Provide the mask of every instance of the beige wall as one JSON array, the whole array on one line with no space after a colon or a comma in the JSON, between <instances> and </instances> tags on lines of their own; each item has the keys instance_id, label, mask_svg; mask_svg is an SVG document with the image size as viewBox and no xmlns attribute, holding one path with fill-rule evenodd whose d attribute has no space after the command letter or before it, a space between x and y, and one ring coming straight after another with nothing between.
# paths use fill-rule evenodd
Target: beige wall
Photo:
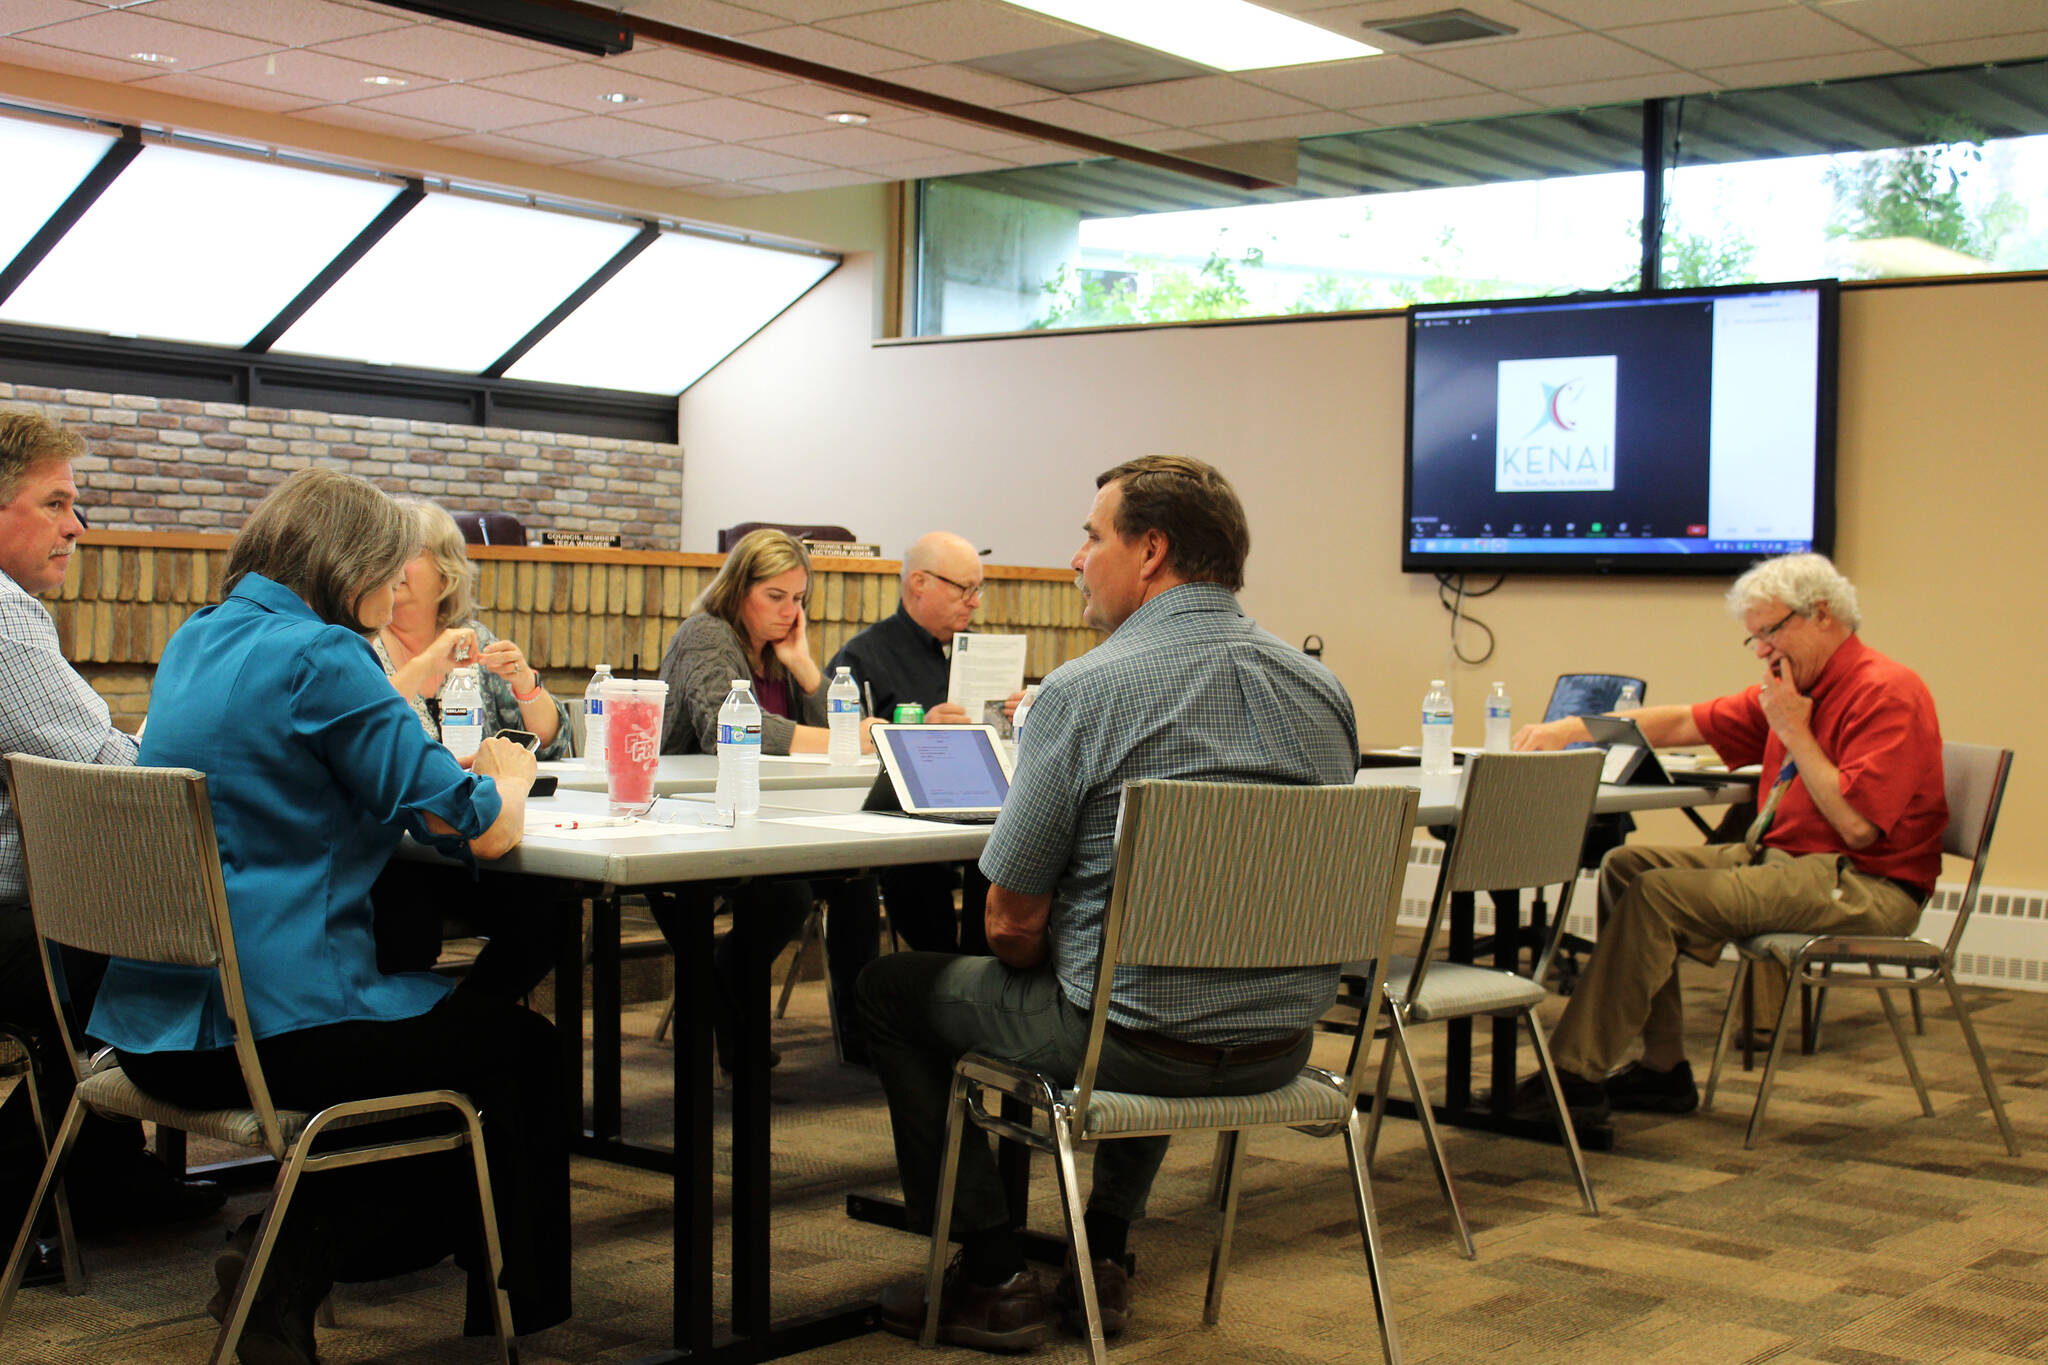
<instances>
[{"instance_id":1,"label":"beige wall","mask_svg":"<svg viewBox=\"0 0 2048 1365\"><path fill-rule=\"evenodd\" d=\"M683 397L684 549L709 549L714 527L747 518L838 521L895 554L909 537L937 525L961 530L1006 563L1062 563L1072 552L1096 471L1137 452L1175 450L1208 457L1231 474L1247 503L1256 540L1245 601L1266 625L1288 640L1316 631L1357 703L1367 742L1410 743L1425 682L1446 672L1447 621L1431 580L1398 572L1403 333L1399 317L872 347L866 262L859 258ZM2001 885L2048 886L2048 854L2034 837L2048 821L2048 732L2040 703L2048 597L2041 584L2048 485L2041 432L2048 429L2048 282L2006 282L1848 291L1843 302L1839 560L1863 589L1869 642L1923 671L1953 738L2011 745L2022 751L1991 876ZM1542 706L1557 672L1613 668L1647 676L1653 703L1712 695L1747 684L1756 674L1720 604L1718 581L1516 578L1472 608L1499 636L1491 663L1453 669L1461 743L1478 741L1480 702L1491 679L1506 680L1523 716Z\"/></svg>"}]
</instances>

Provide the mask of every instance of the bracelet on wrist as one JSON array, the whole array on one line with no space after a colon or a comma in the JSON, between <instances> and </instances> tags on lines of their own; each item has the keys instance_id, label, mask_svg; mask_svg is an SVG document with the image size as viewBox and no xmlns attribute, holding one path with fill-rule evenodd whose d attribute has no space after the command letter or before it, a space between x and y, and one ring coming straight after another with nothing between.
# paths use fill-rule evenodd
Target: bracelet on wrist
<instances>
[{"instance_id":1,"label":"bracelet on wrist","mask_svg":"<svg viewBox=\"0 0 2048 1365\"><path fill-rule=\"evenodd\" d=\"M531 690L523 694L514 689L513 694L516 703L523 705L528 704L538 699L545 693L546 689L536 670L533 674L533 686Z\"/></svg>"}]
</instances>

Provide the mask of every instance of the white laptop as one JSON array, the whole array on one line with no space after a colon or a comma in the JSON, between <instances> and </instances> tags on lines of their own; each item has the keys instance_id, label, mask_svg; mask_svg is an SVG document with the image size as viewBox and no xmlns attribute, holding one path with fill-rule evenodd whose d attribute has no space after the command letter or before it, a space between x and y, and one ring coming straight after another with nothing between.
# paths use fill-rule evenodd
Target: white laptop
<instances>
[{"instance_id":1,"label":"white laptop","mask_svg":"<svg viewBox=\"0 0 2048 1365\"><path fill-rule=\"evenodd\" d=\"M990 823L996 818L1008 793L1012 776L1009 755L994 726L983 724L874 725L871 732L883 771L864 808L887 810L892 804L908 817L965 823Z\"/></svg>"}]
</instances>

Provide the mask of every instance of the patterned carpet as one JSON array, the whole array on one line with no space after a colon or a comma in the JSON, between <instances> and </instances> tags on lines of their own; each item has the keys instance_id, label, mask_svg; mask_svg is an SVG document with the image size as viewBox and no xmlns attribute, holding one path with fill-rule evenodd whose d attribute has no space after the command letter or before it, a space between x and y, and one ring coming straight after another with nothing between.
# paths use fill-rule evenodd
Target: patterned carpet
<instances>
[{"instance_id":1,"label":"patterned carpet","mask_svg":"<svg viewBox=\"0 0 2048 1365\"><path fill-rule=\"evenodd\" d=\"M1768 1362L1849 1365L1977 1364L2048 1359L2048 994L1982 992L1972 999L2027 1156L2005 1157L1949 1011L1932 1007L1917 1049L1938 1113L1923 1120L1873 1000L1835 1000L1821 1056L1787 1059L1757 1151L1741 1147L1755 1079L1736 1072L1714 1113L1681 1118L1620 1116L1618 1151L1590 1157L1603 1216L1583 1216L1559 1149L1455 1131L1446 1140L1480 1253L1474 1262L1459 1257L1414 1125L1388 1127L1375 1182L1405 1356L1410 1362ZM1185 1143L1170 1155L1147 1221L1135 1230L1137 1321L1113 1352L1122 1361L1278 1365L1380 1360L1338 1143L1289 1134L1253 1145L1222 1324L1200 1325L1211 1222L1204 1209L1210 1147ZM864 1297L921 1266L922 1242L843 1217L845 1193L894 1186L886 1116L871 1076L832 1063L821 985L806 984L775 1035L786 1060L775 1076L776 1312L791 1315ZM26 1290L0 1340L3 1362L204 1362L215 1326L200 1310L223 1229L261 1198L244 1192L221 1222L87 1246L88 1293ZM664 1344L670 1282L666 1177L581 1161L576 1174L578 1316L570 1325L522 1341L531 1365L635 1360ZM489 1344L459 1339L460 1278L449 1268L337 1293L338 1328L320 1333L325 1362L488 1362ZM667 1123L667 1048L650 1042L655 1009L629 1017L628 1127L651 1138ZM1688 1005L1701 1073L1728 972L1687 967ZM914 1345L881 1333L803 1355L812 1363L910 1360ZM1034 1225L1057 1227L1057 1202L1042 1164L1034 1185ZM1085 1360L1079 1341L1059 1337L1038 1359ZM1318 1059L1339 1065L1342 1045L1330 1038Z\"/></svg>"}]
</instances>

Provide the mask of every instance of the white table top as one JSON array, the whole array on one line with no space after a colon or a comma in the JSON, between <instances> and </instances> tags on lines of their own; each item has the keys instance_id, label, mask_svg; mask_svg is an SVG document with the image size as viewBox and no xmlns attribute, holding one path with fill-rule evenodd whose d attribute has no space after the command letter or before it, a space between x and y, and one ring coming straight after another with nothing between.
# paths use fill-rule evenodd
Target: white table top
<instances>
[{"instance_id":1,"label":"white table top","mask_svg":"<svg viewBox=\"0 0 2048 1365\"><path fill-rule=\"evenodd\" d=\"M762 761L762 790L766 792L854 787L865 790L880 772L878 761L870 754L851 767L824 763L821 756L763 756ZM662 796L713 792L716 781L716 755L662 755L655 780L655 794ZM540 774L557 776L560 791L605 791L604 771L587 767L581 759L542 762L537 766Z\"/></svg>"}]
</instances>

